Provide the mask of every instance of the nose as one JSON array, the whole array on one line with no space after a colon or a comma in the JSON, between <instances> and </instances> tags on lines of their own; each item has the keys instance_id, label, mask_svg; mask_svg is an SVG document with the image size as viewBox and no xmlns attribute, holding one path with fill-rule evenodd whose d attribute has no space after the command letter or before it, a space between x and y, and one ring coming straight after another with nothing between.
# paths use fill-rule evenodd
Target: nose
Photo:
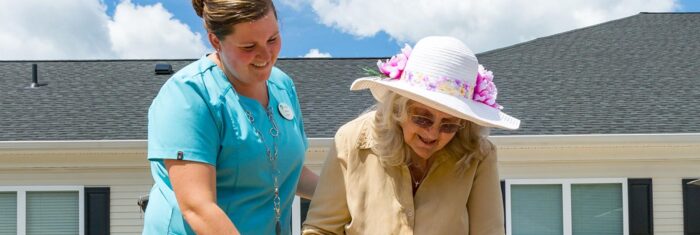
<instances>
[{"instance_id":1,"label":"nose","mask_svg":"<svg viewBox=\"0 0 700 235\"><path fill-rule=\"evenodd\" d=\"M439 128L440 127L437 123L427 128L423 128L424 132L424 136L429 138L432 139L437 139L440 133Z\"/></svg>"},{"instance_id":2,"label":"nose","mask_svg":"<svg viewBox=\"0 0 700 235\"><path fill-rule=\"evenodd\" d=\"M271 47L267 45L263 46L258 47L258 50L256 54L257 59L261 61L266 61L270 60L271 56L273 52Z\"/></svg>"}]
</instances>

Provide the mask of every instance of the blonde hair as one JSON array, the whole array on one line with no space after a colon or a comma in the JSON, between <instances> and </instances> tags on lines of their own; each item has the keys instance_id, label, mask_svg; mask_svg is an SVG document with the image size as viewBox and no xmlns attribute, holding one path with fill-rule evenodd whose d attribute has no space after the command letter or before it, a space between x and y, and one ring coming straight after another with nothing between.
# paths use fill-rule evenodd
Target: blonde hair
<instances>
[{"instance_id":1,"label":"blonde hair","mask_svg":"<svg viewBox=\"0 0 700 235\"><path fill-rule=\"evenodd\" d=\"M233 32L233 25L240 23L254 21L264 17L271 9L277 19L277 14L272 0L192 0L193 7L197 15L203 18L205 28L210 32L214 34L220 39Z\"/></svg>"},{"instance_id":2,"label":"blonde hair","mask_svg":"<svg viewBox=\"0 0 700 235\"><path fill-rule=\"evenodd\" d=\"M407 119L407 106L411 100L393 92L389 92L384 97L383 101L376 104L376 112L374 122L374 139L376 143L374 150L379 156L382 163L393 166L409 164L411 160L410 155L410 147L405 143L400 122ZM435 153L437 155L445 154L449 157L458 159L457 165L457 169L461 171L466 170L474 160L483 160L495 150L495 147L487 138L489 134L489 128L481 126L469 121L465 121L465 127L457 132L450 142L442 149Z\"/></svg>"}]
</instances>

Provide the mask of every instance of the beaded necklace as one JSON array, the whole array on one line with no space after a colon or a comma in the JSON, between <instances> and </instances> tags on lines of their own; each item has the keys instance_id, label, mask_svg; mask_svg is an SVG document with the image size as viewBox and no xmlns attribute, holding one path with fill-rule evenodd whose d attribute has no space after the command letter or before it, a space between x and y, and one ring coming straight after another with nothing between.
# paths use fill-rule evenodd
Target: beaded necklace
<instances>
[{"instance_id":1,"label":"beaded necklace","mask_svg":"<svg viewBox=\"0 0 700 235\"><path fill-rule=\"evenodd\" d=\"M266 155L270 163L271 167L271 172L273 179L274 195L273 204L273 208L275 215L275 231L277 235L281 234L280 217L281 219L281 202L279 194L279 180L280 172L277 166L278 153L277 138L279 134L279 130L273 116L273 114L270 108L266 108L266 113L272 126L269 131L269 132L272 137L272 150L267 144L264 137L258 128L254 124L255 119L254 118L250 111L245 111L248 118L255 131L256 134L260 139L266 149Z\"/></svg>"},{"instance_id":2,"label":"beaded necklace","mask_svg":"<svg viewBox=\"0 0 700 235\"><path fill-rule=\"evenodd\" d=\"M277 167L278 152L277 139L279 134L279 130L273 116L273 114L269 107L265 109L265 110L270 122L271 122L272 126L269 131L271 136L273 137L272 142L272 150L267 144L262 133L254 124L255 119L250 111L244 110L256 134L260 139L266 149L266 154L271 166L271 174L273 178L274 195L273 204L273 208L275 215L275 231L277 235L281 235L280 217L281 219L281 200L279 194L279 177L281 173ZM219 52L215 55L221 64L221 65L216 64L221 68L228 80L229 76L223 61ZM231 83L232 87L233 83Z\"/></svg>"}]
</instances>

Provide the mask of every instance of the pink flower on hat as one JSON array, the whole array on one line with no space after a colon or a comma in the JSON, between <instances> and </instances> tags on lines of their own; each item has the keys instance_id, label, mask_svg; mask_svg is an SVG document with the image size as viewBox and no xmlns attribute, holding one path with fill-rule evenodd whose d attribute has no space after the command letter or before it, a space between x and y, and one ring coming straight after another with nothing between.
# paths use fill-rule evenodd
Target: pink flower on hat
<instances>
[{"instance_id":1,"label":"pink flower on hat","mask_svg":"<svg viewBox=\"0 0 700 235\"><path fill-rule=\"evenodd\" d=\"M398 79L402 74L412 50L412 48L406 43L403 49L402 48L402 53L398 54L383 62L380 59L377 63L380 73L389 77L393 79Z\"/></svg>"},{"instance_id":2,"label":"pink flower on hat","mask_svg":"<svg viewBox=\"0 0 700 235\"><path fill-rule=\"evenodd\" d=\"M476 84L474 91L473 100L477 101L498 109L503 109L503 106L499 105L496 101L497 97L497 89L493 81L493 74L491 71L487 70L479 63Z\"/></svg>"}]
</instances>

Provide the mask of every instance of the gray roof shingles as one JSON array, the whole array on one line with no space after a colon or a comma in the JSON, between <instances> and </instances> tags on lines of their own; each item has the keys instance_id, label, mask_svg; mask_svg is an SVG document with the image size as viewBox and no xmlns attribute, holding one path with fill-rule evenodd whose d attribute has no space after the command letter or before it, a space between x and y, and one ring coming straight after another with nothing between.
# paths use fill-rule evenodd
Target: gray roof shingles
<instances>
[{"instance_id":1,"label":"gray roof shingles","mask_svg":"<svg viewBox=\"0 0 700 235\"><path fill-rule=\"evenodd\" d=\"M592 134L676 133L700 133L700 45L699 14L642 14L546 37L477 55L481 63L494 72L499 90L499 103L506 107L504 111L522 120L521 129L514 131L493 130L493 135ZM194 60L99 60L95 61L0 61L0 141L35 140L102 140L147 139L147 111L151 101L168 76L153 74L154 65L159 62L171 63L176 71ZM362 68L374 68L377 58L334 58L330 59L280 59L276 65L294 78L301 102L306 131L309 137L332 137L339 126L355 117L368 108L374 101L368 91L350 92L349 87L353 80L364 75ZM39 65L39 81L48 85L31 89L31 63Z\"/></svg>"}]
</instances>

